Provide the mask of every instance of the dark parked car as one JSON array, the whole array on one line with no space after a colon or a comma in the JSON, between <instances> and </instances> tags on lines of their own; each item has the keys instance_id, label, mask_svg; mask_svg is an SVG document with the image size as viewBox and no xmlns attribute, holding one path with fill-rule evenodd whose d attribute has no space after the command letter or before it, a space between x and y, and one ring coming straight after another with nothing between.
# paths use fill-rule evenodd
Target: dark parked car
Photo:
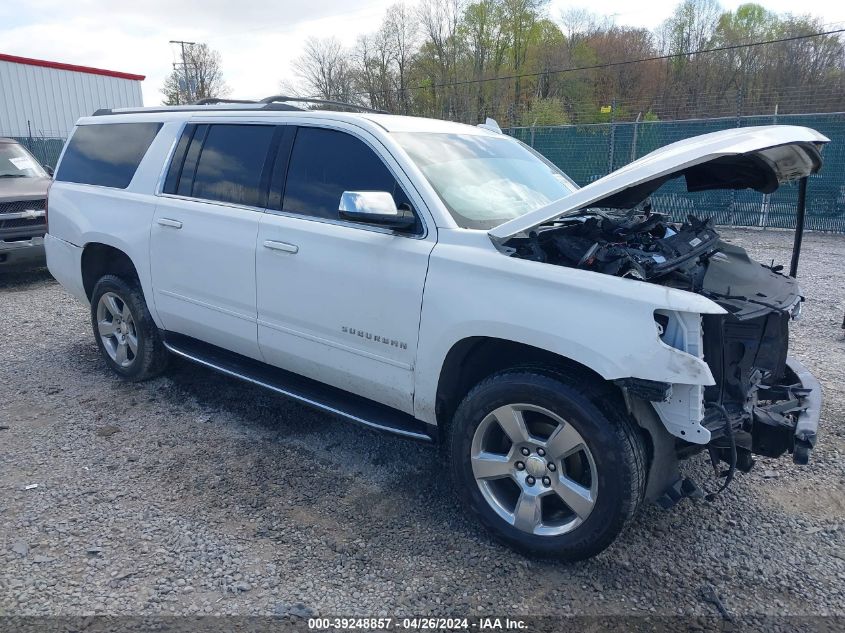
<instances>
[{"instance_id":1,"label":"dark parked car","mask_svg":"<svg viewBox=\"0 0 845 633\"><path fill-rule=\"evenodd\" d=\"M52 177L28 151L15 140L0 137L0 268L14 265L43 264L45 260L43 241L46 230L46 193Z\"/></svg>"}]
</instances>

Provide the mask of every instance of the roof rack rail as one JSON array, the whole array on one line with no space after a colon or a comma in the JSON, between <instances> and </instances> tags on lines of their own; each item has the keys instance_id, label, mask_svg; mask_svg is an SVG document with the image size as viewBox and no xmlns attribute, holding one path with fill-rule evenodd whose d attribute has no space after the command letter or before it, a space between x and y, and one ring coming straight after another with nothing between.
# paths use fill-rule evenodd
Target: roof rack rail
<instances>
[{"instance_id":1,"label":"roof rack rail","mask_svg":"<svg viewBox=\"0 0 845 633\"><path fill-rule=\"evenodd\" d=\"M194 102L189 105L205 105L228 104L257 104L258 102L254 100L234 99L210 97L201 99Z\"/></svg>"},{"instance_id":2,"label":"roof rack rail","mask_svg":"<svg viewBox=\"0 0 845 633\"><path fill-rule=\"evenodd\" d=\"M386 111L340 101L328 100L306 97L300 97L284 95L274 95L260 100L260 103L269 104L281 102L290 102L307 103L345 107L365 112L384 114L390 114Z\"/></svg>"},{"instance_id":3,"label":"roof rack rail","mask_svg":"<svg viewBox=\"0 0 845 633\"><path fill-rule=\"evenodd\" d=\"M190 104L183 105L142 108L103 108L94 112L92 116L98 116L129 113L154 113L180 111L199 111L206 110L210 106L220 105L226 110L239 110L238 106L244 106L242 110L267 110L296 111L303 110L288 102L301 103L308 103L348 108L356 111L384 114L389 114L388 112L345 102L283 95L275 95L259 100L233 99L212 97L202 99Z\"/></svg>"},{"instance_id":4,"label":"roof rack rail","mask_svg":"<svg viewBox=\"0 0 845 633\"><path fill-rule=\"evenodd\" d=\"M223 106L215 111L265 111L269 110L284 111L301 111L302 109L290 104L280 103L263 104L258 102L249 101L221 100L213 100L207 103L171 106L114 108L106 108L95 111L92 116L98 116L124 114L139 113L197 112L211 110L210 106L218 105Z\"/></svg>"}]
</instances>

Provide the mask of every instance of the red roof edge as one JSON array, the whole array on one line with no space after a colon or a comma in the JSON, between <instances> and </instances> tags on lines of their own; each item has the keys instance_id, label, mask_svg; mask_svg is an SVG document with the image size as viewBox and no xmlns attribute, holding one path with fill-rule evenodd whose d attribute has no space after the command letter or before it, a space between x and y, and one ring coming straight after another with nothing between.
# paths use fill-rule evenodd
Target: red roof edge
<instances>
[{"instance_id":1,"label":"red roof edge","mask_svg":"<svg viewBox=\"0 0 845 633\"><path fill-rule=\"evenodd\" d=\"M28 58L0 53L0 61L4 61L8 62L41 67L112 77L124 79L141 81L145 79L144 75L133 74L96 68L78 65Z\"/></svg>"}]
</instances>

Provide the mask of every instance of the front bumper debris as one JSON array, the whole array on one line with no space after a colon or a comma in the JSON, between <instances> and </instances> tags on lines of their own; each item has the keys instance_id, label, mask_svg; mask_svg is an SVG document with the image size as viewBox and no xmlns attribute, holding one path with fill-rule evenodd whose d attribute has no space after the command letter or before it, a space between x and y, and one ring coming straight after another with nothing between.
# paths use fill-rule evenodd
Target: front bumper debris
<instances>
[{"instance_id":1,"label":"front bumper debris","mask_svg":"<svg viewBox=\"0 0 845 633\"><path fill-rule=\"evenodd\" d=\"M795 440L795 447L793 453L794 462L800 464L807 464L809 457L809 451L815 446L820 418L822 401L822 391L820 383L801 363L792 357L787 357L787 365L797 377L802 388L809 391L803 398L804 409L799 412L794 434Z\"/></svg>"},{"instance_id":2,"label":"front bumper debris","mask_svg":"<svg viewBox=\"0 0 845 633\"><path fill-rule=\"evenodd\" d=\"M787 375L783 383L760 390L760 397L768 404L755 406L753 410L753 438L752 453L775 457L786 451L791 451L795 464L808 464L809 452L815 446L821 412L822 392L820 383L799 361L792 357L786 357Z\"/></svg>"}]
</instances>

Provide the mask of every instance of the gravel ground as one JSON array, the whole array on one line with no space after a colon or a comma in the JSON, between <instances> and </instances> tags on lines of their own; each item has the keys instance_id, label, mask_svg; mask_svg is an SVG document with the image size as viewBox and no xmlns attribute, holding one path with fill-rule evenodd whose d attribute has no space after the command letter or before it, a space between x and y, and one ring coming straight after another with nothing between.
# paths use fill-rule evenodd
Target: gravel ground
<instances>
[{"instance_id":1,"label":"gravel ground","mask_svg":"<svg viewBox=\"0 0 845 633\"><path fill-rule=\"evenodd\" d=\"M803 318L793 329L793 352L823 381L825 392L821 438L808 467L797 467L790 459L762 460L714 503L686 502L669 512L647 506L613 546L594 560L569 565L528 559L499 546L462 514L451 496L436 450L405 440L366 431L264 391L183 362L175 362L167 376L142 384L127 384L108 372L93 342L87 308L72 301L45 271L0 274L0 615L175 614L475 614L718 615L713 605L701 600L701 586L713 586L733 614L845 615L845 386L845 344L840 327L845 306L845 236L807 234L800 274L808 299ZM791 233L734 231L726 234L761 259L788 263ZM697 457L685 467L704 487L715 487L704 457Z\"/></svg>"}]
</instances>

